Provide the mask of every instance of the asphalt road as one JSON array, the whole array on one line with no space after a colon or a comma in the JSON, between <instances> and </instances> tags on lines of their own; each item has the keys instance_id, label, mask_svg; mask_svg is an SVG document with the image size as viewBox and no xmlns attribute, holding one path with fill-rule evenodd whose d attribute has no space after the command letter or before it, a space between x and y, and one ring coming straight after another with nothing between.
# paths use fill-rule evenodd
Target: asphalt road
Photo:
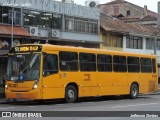
<instances>
[{"instance_id":1,"label":"asphalt road","mask_svg":"<svg viewBox=\"0 0 160 120\"><path fill-rule=\"evenodd\" d=\"M46 102L39 103L31 101L20 101L12 103L4 103L0 104L0 111L5 111L3 110L12 111L22 111L20 110L27 111L127 111L125 110L130 111L160 111L160 95L142 95L135 99L128 99L124 97L114 97L93 98L81 99L79 102L75 103L66 103L62 100L44 101Z\"/></svg>"},{"instance_id":2,"label":"asphalt road","mask_svg":"<svg viewBox=\"0 0 160 120\"><path fill-rule=\"evenodd\" d=\"M147 118L148 117L153 117L154 120L159 119L155 117L159 116L160 118L160 95L142 95L135 99L128 99L124 97L115 97L95 98L82 99L77 103L72 103L68 104L63 101L47 101L43 103L39 103L31 101L27 102L23 101L24 102L10 103L4 103L0 104L0 110L1 112L8 111L16 112L17 111L21 113L25 111L30 112L36 112L40 113L43 111L45 111L52 116L54 116L54 120L75 120L73 119L82 120L88 120L93 119L98 120L105 119L103 120L109 119L118 120L122 120L121 115L122 117L126 117L128 118L123 118L123 120L127 119L131 116L135 118L135 115L141 115L137 117L136 118L137 119L143 119L144 115L148 114ZM51 119L48 116L47 120ZM155 111L159 111L159 112L155 112ZM132 112L127 112L130 111ZM41 116L44 117L46 116Z\"/></svg>"}]
</instances>

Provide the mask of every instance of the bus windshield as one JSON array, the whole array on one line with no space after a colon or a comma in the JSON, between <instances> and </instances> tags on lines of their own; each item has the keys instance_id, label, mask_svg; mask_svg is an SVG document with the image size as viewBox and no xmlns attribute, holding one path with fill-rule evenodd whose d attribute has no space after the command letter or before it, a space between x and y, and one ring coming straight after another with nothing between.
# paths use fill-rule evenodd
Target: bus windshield
<instances>
[{"instance_id":1,"label":"bus windshield","mask_svg":"<svg viewBox=\"0 0 160 120\"><path fill-rule=\"evenodd\" d=\"M40 75L39 76L40 70L40 54L34 53L29 53L25 54L19 54L9 55L7 71L7 79L10 80L14 81L17 80L38 80Z\"/></svg>"}]
</instances>

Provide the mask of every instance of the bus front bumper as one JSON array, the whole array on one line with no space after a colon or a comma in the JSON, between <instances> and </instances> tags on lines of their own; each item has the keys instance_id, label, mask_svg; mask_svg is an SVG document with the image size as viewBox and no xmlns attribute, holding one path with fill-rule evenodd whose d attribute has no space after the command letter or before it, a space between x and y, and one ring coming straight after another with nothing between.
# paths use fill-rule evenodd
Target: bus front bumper
<instances>
[{"instance_id":1,"label":"bus front bumper","mask_svg":"<svg viewBox=\"0 0 160 120\"><path fill-rule=\"evenodd\" d=\"M26 99L30 100L41 99L39 90L33 90L25 92L19 92L11 91L6 89L5 92L5 98L8 99Z\"/></svg>"}]
</instances>

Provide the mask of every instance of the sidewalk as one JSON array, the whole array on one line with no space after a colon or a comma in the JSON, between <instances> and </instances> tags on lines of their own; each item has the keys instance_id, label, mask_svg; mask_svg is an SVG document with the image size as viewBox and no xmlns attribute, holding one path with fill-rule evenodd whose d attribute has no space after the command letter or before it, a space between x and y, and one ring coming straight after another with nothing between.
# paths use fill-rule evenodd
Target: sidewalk
<instances>
[{"instance_id":1,"label":"sidewalk","mask_svg":"<svg viewBox=\"0 0 160 120\"><path fill-rule=\"evenodd\" d=\"M7 102L6 101L4 93L0 93L0 104L3 103Z\"/></svg>"},{"instance_id":2,"label":"sidewalk","mask_svg":"<svg viewBox=\"0 0 160 120\"><path fill-rule=\"evenodd\" d=\"M0 104L6 103L6 99L4 98L0 98Z\"/></svg>"}]
</instances>

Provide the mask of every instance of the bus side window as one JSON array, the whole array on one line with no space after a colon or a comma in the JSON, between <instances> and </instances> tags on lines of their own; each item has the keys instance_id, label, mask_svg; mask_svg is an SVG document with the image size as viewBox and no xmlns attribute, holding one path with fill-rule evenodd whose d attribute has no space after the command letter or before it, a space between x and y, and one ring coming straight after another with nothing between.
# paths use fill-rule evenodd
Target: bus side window
<instances>
[{"instance_id":1,"label":"bus side window","mask_svg":"<svg viewBox=\"0 0 160 120\"><path fill-rule=\"evenodd\" d=\"M43 54L43 75L46 76L56 73L58 73L58 59L57 55L49 54L45 54L47 53Z\"/></svg>"},{"instance_id":2,"label":"bus side window","mask_svg":"<svg viewBox=\"0 0 160 120\"><path fill-rule=\"evenodd\" d=\"M141 58L141 72L144 73L152 73L152 68L151 59L149 58Z\"/></svg>"},{"instance_id":3,"label":"bus side window","mask_svg":"<svg viewBox=\"0 0 160 120\"><path fill-rule=\"evenodd\" d=\"M78 71L78 53L76 52L70 52L64 51L60 51L59 54L59 60L60 70L63 71Z\"/></svg>"},{"instance_id":4,"label":"bus side window","mask_svg":"<svg viewBox=\"0 0 160 120\"><path fill-rule=\"evenodd\" d=\"M127 60L128 66L128 72L136 72L134 73L138 72L136 73L140 72L140 62L139 57L137 57L129 56Z\"/></svg>"},{"instance_id":5,"label":"bus side window","mask_svg":"<svg viewBox=\"0 0 160 120\"><path fill-rule=\"evenodd\" d=\"M98 71L101 72L112 72L112 57L113 56L109 55L98 54L97 57L97 63Z\"/></svg>"},{"instance_id":6,"label":"bus side window","mask_svg":"<svg viewBox=\"0 0 160 120\"><path fill-rule=\"evenodd\" d=\"M126 56L122 56L114 55L113 58L113 66L114 72L127 72L126 58Z\"/></svg>"},{"instance_id":7,"label":"bus side window","mask_svg":"<svg viewBox=\"0 0 160 120\"><path fill-rule=\"evenodd\" d=\"M96 55L92 53L81 53L79 54L80 62L80 70L83 71L96 71Z\"/></svg>"}]
</instances>

